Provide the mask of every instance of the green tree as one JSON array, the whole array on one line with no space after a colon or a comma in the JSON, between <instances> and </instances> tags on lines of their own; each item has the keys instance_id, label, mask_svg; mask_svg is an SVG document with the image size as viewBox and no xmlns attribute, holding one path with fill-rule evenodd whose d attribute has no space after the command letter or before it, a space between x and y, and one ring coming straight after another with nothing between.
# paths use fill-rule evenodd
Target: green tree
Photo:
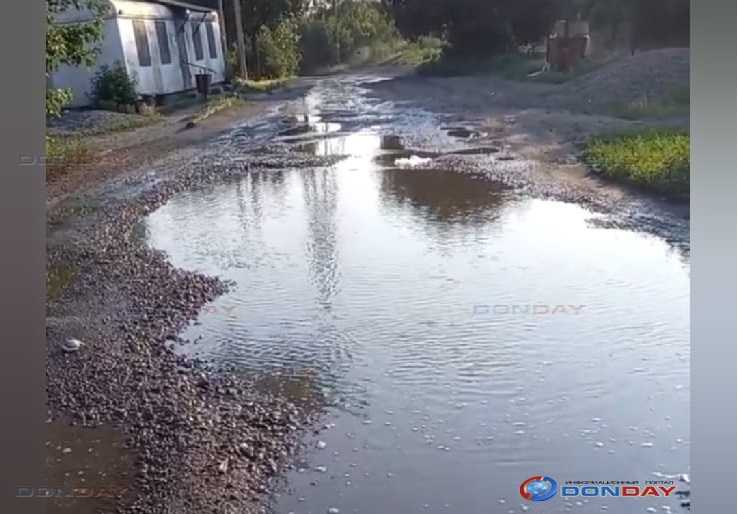
<instances>
[{"instance_id":1,"label":"green tree","mask_svg":"<svg viewBox=\"0 0 738 514\"><path fill-rule=\"evenodd\" d=\"M336 14L328 21L328 26L333 29L333 38L337 42L342 53L347 56L356 49L377 41L389 41L397 37L395 25L391 17L384 9L373 2L361 1L354 2L342 2L332 11Z\"/></svg>"},{"instance_id":2,"label":"green tree","mask_svg":"<svg viewBox=\"0 0 738 514\"><path fill-rule=\"evenodd\" d=\"M566 16L578 14L591 21L594 30L605 31L613 42L627 32L631 49L652 47L689 45L690 27L690 9L689 0L561 0L566 7Z\"/></svg>"},{"instance_id":3,"label":"green tree","mask_svg":"<svg viewBox=\"0 0 738 514\"><path fill-rule=\"evenodd\" d=\"M385 0L396 20L401 33L412 37L430 33L445 37L451 45L449 49L453 53L465 55L493 55L511 50L515 45L538 40L544 36L561 10L560 0Z\"/></svg>"},{"instance_id":4,"label":"green tree","mask_svg":"<svg viewBox=\"0 0 738 514\"><path fill-rule=\"evenodd\" d=\"M107 5L101 0L46 0L47 10L46 59L46 72L47 78L62 65L81 66L94 66L99 49L98 45L103 36L103 18ZM52 116L59 116L63 107L72 100L72 92L67 89L60 89L48 88L46 94L46 114ZM88 11L91 15L90 21L70 24L61 24L56 22L56 15L70 9L75 9L81 11Z\"/></svg>"},{"instance_id":5,"label":"green tree","mask_svg":"<svg viewBox=\"0 0 738 514\"><path fill-rule=\"evenodd\" d=\"M271 79L288 77L296 74L299 68L301 58L299 44L300 37L297 24L293 18L285 18L272 30L267 25L262 26L257 34L255 51L259 65L257 69L257 77Z\"/></svg>"},{"instance_id":6,"label":"green tree","mask_svg":"<svg viewBox=\"0 0 738 514\"><path fill-rule=\"evenodd\" d=\"M247 59L250 68L258 69L263 66L259 61L260 56L257 51L259 38L269 38L262 32L262 27L266 27L271 31L275 30L284 18L300 16L305 12L307 0L233 0L241 2L243 29L249 40L250 49Z\"/></svg>"},{"instance_id":7,"label":"green tree","mask_svg":"<svg viewBox=\"0 0 738 514\"><path fill-rule=\"evenodd\" d=\"M518 44L541 40L556 19L582 17L591 21L595 30L608 30L613 39L627 28L632 48L639 48L689 44L689 0L383 0L395 17L399 29L404 34L412 37L428 33L445 36L451 45L450 51L465 55L490 55L507 51Z\"/></svg>"}]
</instances>

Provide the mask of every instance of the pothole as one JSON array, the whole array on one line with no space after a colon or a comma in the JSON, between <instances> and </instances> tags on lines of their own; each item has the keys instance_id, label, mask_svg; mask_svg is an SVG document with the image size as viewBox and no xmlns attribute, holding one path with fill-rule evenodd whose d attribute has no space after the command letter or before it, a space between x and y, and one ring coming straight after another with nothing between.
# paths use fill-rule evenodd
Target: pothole
<instances>
[{"instance_id":1,"label":"pothole","mask_svg":"<svg viewBox=\"0 0 738 514\"><path fill-rule=\"evenodd\" d=\"M313 133L318 134L326 134L341 131L341 124L332 122L325 122L317 121L319 122L305 123L280 131L278 135L285 137L296 136Z\"/></svg>"},{"instance_id":2,"label":"pothole","mask_svg":"<svg viewBox=\"0 0 738 514\"><path fill-rule=\"evenodd\" d=\"M384 167L407 166L415 166L430 162L433 159L439 156L439 153L424 151L401 150L403 151L380 154L374 157L374 161Z\"/></svg>"},{"instance_id":3,"label":"pothole","mask_svg":"<svg viewBox=\"0 0 738 514\"><path fill-rule=\"evenodd\" d=\"M446 153L446 155L484 155L489 154L498 153L502 150L498 147L478 147L474 148L470 148L451 151Z\"/></svg>"},{"instance_id":4,"label":"pothole","mask_svg":"<svg viewBox=\"0 0 738 514\"><path fill-rule=\"evenodd\" d=\"M478 131L469 129L462 127L451 127L446 129L447 131L447 135L453 137L464 139L476 139L482 137L484 134Z\"/></svg>"},{"instance_id":5,"label":"pothole","mask_svg":"<svg viewBox=\"0 0 738 514\"><path fill-rule=\"evenodd\" d=\"M367 155L382 152L403 152L404 148L401 138L396 135L381 135L365 132L359 132L345 135L330 135L318 138L301 138L293 141L295 150L318 156L334 156Z\"/></svg>"}]
</instances>

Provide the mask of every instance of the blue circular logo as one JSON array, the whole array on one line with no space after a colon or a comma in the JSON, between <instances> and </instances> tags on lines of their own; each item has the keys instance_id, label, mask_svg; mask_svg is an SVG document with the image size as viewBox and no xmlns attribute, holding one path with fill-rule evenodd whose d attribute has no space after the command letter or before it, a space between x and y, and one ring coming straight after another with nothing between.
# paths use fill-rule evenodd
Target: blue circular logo
<instances>
[{"instance_id":1,"label":"blue circular logo","mask_svg":"<svg viewBox=\"0 0 738 514\"><path fill-rule=\"evenodd\" d=\"M525 499L531 501L545 501L551 499L557 494L558 488L558 484L553 478L546 476L539 475L537 476L533 476L524 481L520 486L520 495Z\"/></svg>"}]
</instances>

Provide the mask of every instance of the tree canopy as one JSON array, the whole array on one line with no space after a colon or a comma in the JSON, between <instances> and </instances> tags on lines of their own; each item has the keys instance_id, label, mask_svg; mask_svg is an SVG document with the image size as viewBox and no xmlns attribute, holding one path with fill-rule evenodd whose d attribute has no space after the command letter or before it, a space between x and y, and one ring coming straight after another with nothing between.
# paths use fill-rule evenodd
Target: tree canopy
<instances>
[{"instance_id":1,"label":"tree canopy","mask_svg":"<svg viewBox=\"0 0 738 514\"><path fill-rule=\"evenodd\" d=\"M453 51L469 55L499 53L512 48L516 45L541 40L547 33L556 19L581 17L590 20L594 26L617 31L627 23L630 27L632 38L638 44L684 44L689 39L689 0L383 0L393 14L401 32L410 38L430 33L444 36L452 46Z\"/></svg>"},{"instance_id":2,"label":"tree canopy","mask_svg":"<svg viewBox=\"0 0 738 514\"><path fill-rule=\"evenodd\" d=\"M106 4L99 0L46 0L47 10L46 57L46 71L47 77L62 65L81 66L90 66L94 65L99 50L97 44L101 40L103 32L102 18L105 13ZM65 105L70 102L72 98L69 90L49 88L46 95L46 111L49 115L58 116ZM63 24L57 23L55 19L56 15L69 9L88 10L92 15L92 20L83 23Z\"/></svg>"}]
</instances>

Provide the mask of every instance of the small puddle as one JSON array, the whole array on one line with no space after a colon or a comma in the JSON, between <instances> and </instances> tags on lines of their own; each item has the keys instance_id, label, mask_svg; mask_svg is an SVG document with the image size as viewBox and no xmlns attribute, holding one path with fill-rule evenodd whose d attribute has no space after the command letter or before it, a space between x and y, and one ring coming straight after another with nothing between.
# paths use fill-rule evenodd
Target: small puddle
<instances>
[{"instance_id":1,"label":"small puddle","mask_svg":"<svg viewBox=\"0 0 738 514\"><path fill-rule=\"evenodd\" d=\"M305 115L303 116L298 116L293 120L285 120L285 123L291 123L296 125L278 132L280 136L289 137L311 134L328 134L340 131L343 126L339 123L321 121L321 117Z\"/></svg>"},{"instance_id":2,"label":"small puddle","mask_svg":"<svg viewBox=\"0 0 738 514\"><path fill-rule=\"evenodd\" d=\"M295 149L318 156L371 156L378 152L381 157L383 152L402 152L404 148L400 137L396 135L380 135L368 132L361 132L342 136L330 137L298 144Z\"/></svg>"},{"instance_id":3,"label":"small puddle","mask_svg":"<svg viewBox=\"0 0 738 514\"><path fill-rule=\"evenodd\" d=\"M301 141L293 147L299 151L304 152L317 156L370 156L377 164L388 167L415 167L429 164L433 159L443 155L466 155L470 156L496 154L501 152L501 148L494 146L489 146L465 148L443 152L436 152L421 150L407 149L399 135L381 135L369 132L360 132L351 134L323 137L305 142ZM308 126L321 128L314 133L331 134L330 130L319 123ZM289 129L291 135L297 135L296 129L304 130L306 126Z\"/></svg>"},{"instance_id":4,"label":"small puddle","mask_svg":"<svg viewBox=\"0 0 738 514\"><path fill-rule=\"evenodd\" d=\"M484 136L481 132L461 127L453 127L447 129L447 135L453 137L465 139L475 139Z\"/></svg>"},{"instance_id":5,"label":"small puddle","mask_svg":"<svg viewBox=\"0 0 738 514\"><path fill-rule=\"evenodd\" d=\"M486 155L496 153L500 153L501 149L497 147L478 147L474 148L469 148L452 151L446 153L446 155Z\"/></svg>"},{"instance_id":6,"label":"small puddle","mask_svg":"<svg viewBox=\"0 0 738 514\"><path fill-rule=\"evenodd\" d=\"M132 484L134 457L129 449L125 447L122 434L110 428L86 428L68 425L62 422L56 421L48 425L49 430L46 443L46 478L43 484L28 484L18 490L17 494L30 498L44 499L48 501L47 514L94 514L102 512L114 512L119 498L125 495Z\"/></svg>"},{"instance_id":7,"label":"small puddle","mask_svg":"<svg viewBox=\"0 0 738 514\"><path fill-rule=\"evenodd\" d=\"M392 152L380 154L374 157L374 162L382 166L391 168L394 167L415 167L431 163L433 159L438 157L441 154L434 152L405 150L405 151Z\"/></svg>"}]
</instances>

